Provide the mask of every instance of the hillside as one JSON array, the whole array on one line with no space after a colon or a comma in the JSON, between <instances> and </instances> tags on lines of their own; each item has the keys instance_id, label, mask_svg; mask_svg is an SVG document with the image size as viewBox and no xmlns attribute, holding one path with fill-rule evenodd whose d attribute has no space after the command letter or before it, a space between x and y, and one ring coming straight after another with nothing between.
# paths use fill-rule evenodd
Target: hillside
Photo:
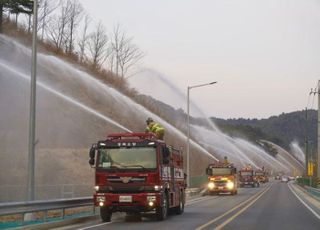
<instances>
[{"instance_id":1,"label":"hillside","mask_svg":"<svg viewBox=\"0 0 320 230\"><path fill-rule=\"evenodd\" d=\"M291 143L294 141L298 142L299 146L304 146L305 142L305 137L306 123L307 125L309 144L314 150L316 149L317 125L317 110L310 110L308 113L308 122L306 122L305 111L297 111L289 113L283 113L277 116L272 116L266 119L246 119L242 118L236 119L228 119L226 120L218 118L211 118L223 132L225 132L232 136L239 137L243 137L250 141L255 142L260 139L265 139L277 144L285 149L289 149Z\"/></svg>"}]
</instances>

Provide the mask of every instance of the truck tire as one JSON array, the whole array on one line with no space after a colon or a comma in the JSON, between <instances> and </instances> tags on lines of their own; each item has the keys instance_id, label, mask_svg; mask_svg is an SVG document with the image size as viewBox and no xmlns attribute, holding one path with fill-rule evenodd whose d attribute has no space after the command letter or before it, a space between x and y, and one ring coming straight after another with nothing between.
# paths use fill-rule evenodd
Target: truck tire
<instances>
[{"instance_id":1,"label":"truck tire","mask_svg":"<svg viewBox=\"0 0 320 230\"><path fill-rule=\"evenodd\" d=\"M112 215L112 211L108 209L110 208L107 207L101 207L100 210L100 216L103 222L110 222L111 220Z\"/></svg>"},{"instance_id":2,"label":"truck tire","mask_svg":"<svg viewBox=\"0 0 320 230\"><path fill-rule=\"evenodd\" d=\"M183 192L180 192L179 201L179 205L175 208L176 214L180 215L181 214L184 212L184 196Z\"/></svg>"},{"instance_id":3,"label":"truck tire","mask_svg":"<svg viewBox=\"0 0 320 230\"><path fill-rule=\"evenodd\" d=\"M166 219L167 215L168 215L169 207L168 201L168 197L166 193L163 194L162 205L156 208L156 216L158 221L162 221L162 220Z\"/></svg>"},{"instance_id":4,"label":"truck tire","mask_svg":"<svg viewBox=\"0 0 320 230\"><path fill-rule=\"evenodd\" d=\"M231 192L231 195L236 195L237 194L237 190L235 190Z\"/></svg>"}]
</instances>

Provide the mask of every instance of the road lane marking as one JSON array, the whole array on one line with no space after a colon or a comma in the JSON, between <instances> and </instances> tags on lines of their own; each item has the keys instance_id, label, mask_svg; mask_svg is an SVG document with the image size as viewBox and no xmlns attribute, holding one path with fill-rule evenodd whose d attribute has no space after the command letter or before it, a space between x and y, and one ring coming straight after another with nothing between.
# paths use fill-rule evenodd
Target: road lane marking
<instances>
[{"instance_id":1,"label":"road lane marking","mask_svg":"<svg viewBox=\"0 0 320 230\"><path fill-rule=\"evenodd\" d=\"M271 187L270 185L269 187L268 187L262 191L258 193L246 200L242 202L233 208L223 214L212 220L202 225L195 229L196 230L201 230L205 228L210 225L219 220L230 213L237 209L243 205L249 202L262 193L267 189Z\"/></svg>"},{"instance_id":2,"label":"road lane marking","mask_svg":"<svg viewBox=\"0 0 320 230\"><path fill-rule=\"evenodd\" d=\"M187 206L198 203L204 201L213 200L219 198L217 197L202 197L204 198L199 198L192 200L186 202L186 206Z\"/></svg>"},{"instance_id":3,"label":"road lane marking","mask_svg":"<svg viewBox=\"0 0 320 230\"><path fill-rule=\"evenodd\" d=\"M298 199L306 208L310 211L320 220L320 215L315 212L312 208L301 199L291 187L291 185L288 185L288 186L291 191Z\"/></svg>"},{"instance_id":4,"label":"road lane marking","mask_svg":"<svg viewBox=\"0 0 320 230\"><path fill-rule=\"evenodd\" d=\"M222 228L233 220L242 213L246 210L252 205L260 198L269 190L271 186L268 187L268 188L263 191L260 195L253 200L239 211L232 216L224 222L215 228L215 230L221 230Z\"/></svg>"},{"instance_id":5,"label":"road lane marking","mask_svg":"<svg viewBox=\"0 0 320 230\"><path fill-rule=\"evenodd\" d=\"M79 228L79 230L91 229L92 228L101 226L110 224L113 222L106 222L108 223L103 223L99 224L86 227L82 228Z\"/></svg>"},{"instance_id":6,"label":"road lane marking","mask_svg":"<svg viewBox=\"0 0 320 230\"><path fill-rule=\"evenodd\" d=\"M211 199L215 199L218 197L201 197L199 198L193 199L189 201L187 201L186 206L188 206L193 204L198 203L202 201L206 201ZM95 225L90 226L82 228L79 228L79 230L83 230L90 229L96 227L102 226L104 225L108 225L113 223L115 222L108 222L106 223L102 223Z\"/></svg>"}]
</instances>

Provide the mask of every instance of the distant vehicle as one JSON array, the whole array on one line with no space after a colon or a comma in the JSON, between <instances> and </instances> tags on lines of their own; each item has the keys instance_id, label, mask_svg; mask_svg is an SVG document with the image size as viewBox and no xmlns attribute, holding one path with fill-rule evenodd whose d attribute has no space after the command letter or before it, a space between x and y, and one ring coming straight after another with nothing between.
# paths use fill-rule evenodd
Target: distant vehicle
<instances>
[{"instance_id":1,"label":"distant vehicle","mask_svg":"<svg viewBox=\"0 0 320 230\"><path fill-rule=\"evenodd\" d=\"M100 215L103 222L109 222L113 212L141 213L144 212L155 212L157 219L162 220L166 218L170 210L174 211L177 215L184 212L186 182L183 170L183 155L181 151L165 144L163 140L157 140L153 134L145 133L121 133L109 135L105 140L99 141L91 147L89 154L90 159L89 164L95 168L95 192L93 197L94 205L100 207Z\"/></svg>"},{"instance_id":2,"label":"distant vehicle","mask_svg":"<svg viewBox=\"0 0 320 230\"><path fill-rule=\"evenodd\" d=\"M295 180L295 177L291 176L288 176L289 181L294 180Z\"/></svg>"},{"instance_id":3,"label":"distant vehicle","mask_svg":"<svg viewBox=\"0 0 320 230\"><path fill-rule=\"evenodd\" d=\"M276 175L275 178L275 180L280 180L281 179L279 175Z\"/></svg>"},{"instance_id":4,"label":"distant vehicle","mask_svg":"<svg viewBox=\"0 0 320 230\"><path fill-rule=\"evenodd\" d=\"M250 167L243 167L239 172L239 183L240 187L248 186L255 187L259 187L260 185L259 180L258 182L254 174L254 170Z\"/></svg>"},{"instance_id":5,"label":"distant vehicle","mask_svg":"<svg viewBox=\"0 0 320 230\"><path fill-rule=\"evenodd\" d=\"M217 163L209 164L209 165L206 170L206 174L208 175L208 190L209 194L229 193L233 195L237 194L237 174L236 169L233 164L229 163L215 162Z\"/></svg>"},{"instance_id":6,"label":"distant vehicle","mask_svg":"<svg viewBox=\"0 0 320 230\"><path fill-rule=\"evenodd\" d=\"M256 180L260 183L265 183L269 181L268 174L265 170L256 170L255 173Z\"/></svg>"},{"instance_id":7,"label":"distant vehicle","mask_svg":"<svg viewBox=\"0 0 320 230\"><path fill-rule=\"evenodd\" d=\"M289 180L287 176L282 176L281 178L281 182L288 182Z\"/></svg>"}]
</instances>

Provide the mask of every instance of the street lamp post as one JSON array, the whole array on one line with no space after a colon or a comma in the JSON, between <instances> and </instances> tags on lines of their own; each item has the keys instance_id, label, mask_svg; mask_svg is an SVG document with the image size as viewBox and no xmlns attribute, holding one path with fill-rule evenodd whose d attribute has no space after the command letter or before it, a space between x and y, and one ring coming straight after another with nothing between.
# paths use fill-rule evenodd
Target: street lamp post
<instances>
[{"instance_id":1,"label":"street lamp post","mask_svg":"<svg viewBox=\"0 0 320 230\"><path fill-rule=\"evenodd\" d=\"M36 45L37 39L37 14L38 0L33 0L33 25L32 48L32 55L31 78L30 108L29 127L29 136L28 159L28 200L31 201L35 199L35 125L36 103L36 69L37 43Z\"/></svg>"},{"instance_id":2,"label":"street lamp post","mask_svg":"<svg viewBox=\"0 0 320 230\"><path fill-rule=\"evenodd\" d=\"M190 91L191 89L205 86L210 85L217 83L216 81L214 82L212 82L204 84L196 85L192 86L188 86L187 89L187 185L190 186L190 113L189 115L190 107Z\"/></svg>"}]
</instances>

